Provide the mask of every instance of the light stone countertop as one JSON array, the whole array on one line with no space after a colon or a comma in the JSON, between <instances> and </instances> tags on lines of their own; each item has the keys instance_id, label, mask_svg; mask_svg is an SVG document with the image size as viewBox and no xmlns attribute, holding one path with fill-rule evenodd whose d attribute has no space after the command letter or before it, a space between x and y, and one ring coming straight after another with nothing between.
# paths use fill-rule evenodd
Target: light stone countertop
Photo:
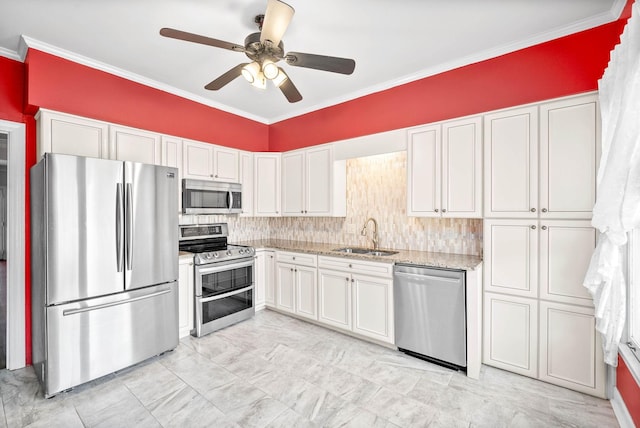
<instances>
[{"instance_id":1,"label":"light stone countertop","mask_svg":"<svg viewBox=\"0 0 640 428\"><path fill-rule=\"evenodd\" d=\"M397 254L386 256L377 256L362 254L347 253L335 251L335 249L343 248L349 246L341 244L330 244L288 240L270 239L264 239L250 241L234 242L234 244L251 246L257 249L271 249L296 252L311 253L319 255L351 258L378 262L403 263L445 268L467 270L471 271L476 269L482 261L481 257L477 256L410 250L397 250L380 248L379 250L386 251L397 251Z\"/></svg>"},{"instance_id":2,"label":"light stone countertop","mask_svg":"<svg viewBox=\"0 0 640 428\"><path fill-rule=\"evenodd\" d=\"M179 251L179 258L180 260L185 259L189 259L193 258L194 254L190 252L184 251Z\"/></svg>"}]
</instances>

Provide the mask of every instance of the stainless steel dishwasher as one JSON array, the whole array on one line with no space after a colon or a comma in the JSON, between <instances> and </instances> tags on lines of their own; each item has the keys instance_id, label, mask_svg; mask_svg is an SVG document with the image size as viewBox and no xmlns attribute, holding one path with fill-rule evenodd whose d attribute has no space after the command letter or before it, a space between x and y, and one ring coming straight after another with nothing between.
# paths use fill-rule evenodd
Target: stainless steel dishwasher
<instances>
[{"instance_id":1,"label":"stainless steel dishwasher","mask_svg":"<svg viewBox=\"0 0 640 428\"><path fill-rule=\"evenodd\" d=\"M396 264L394 271L395 343L400 351L450 368L466 370L466 296L465 271L435 268L416 265Z\"/></svg>"}]
</instances>

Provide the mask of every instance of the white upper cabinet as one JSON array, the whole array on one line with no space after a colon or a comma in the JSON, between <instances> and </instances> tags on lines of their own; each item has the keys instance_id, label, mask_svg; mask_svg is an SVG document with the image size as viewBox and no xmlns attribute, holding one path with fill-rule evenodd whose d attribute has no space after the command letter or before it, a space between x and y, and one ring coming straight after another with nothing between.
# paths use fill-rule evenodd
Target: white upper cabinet
<instances>
[{"instance_id":1,"label":"white upper cabinet","mask_svg":"<svg viewBox=\"0 0 640 428\"><path fill-rule=\"evenodd\" d=\"M477 117L417 128L409 131L408 138L408 201L407 211L409 216L441 217L478 218L482 216L482 147L481 118Z\"/></svg>"},{"instance_id":2,"label":"white upper cabinet","mask_svg":"<svg viewBox=\"0 0 640 428\"><path fill-rule=\"evenodd\" d=\"M254 194L253 190L254 184L254 155L250 152L240 152L240 182L242 185L242 214L239 216L254 216Z\"/></svg>"},{"instance_id":3,"label":"white upper cabinet","mask_svg":"<svg viewBox=\"0 0 640 428\"><path fill-rule=\"evenodd\" d=\"M504 111L484 116L484 157L485 217L537 218L538 204L538 112L536 106Z\"/></svg>"},{"instance_id":4,"label":"white upper cabinet","mask_svg":"<svg viewBox=\"0 0 640 428\"><path fill-rule=\"evenodd\" d=\"M297 216L328 216L332 214L332 199L333 177L332 173L333 165L333 146L322 146L317 148L293 151L282 154L282 214Z\"/></svg>"},{"instance_id":5,"label":"white upper cabinet","mask_svg":"<svg viewBox=\"0 0 640 428\"><path fill-rule=\"evenodd\" d=\"M281 157L280 153L254 153L254 216L280 216L281 204Z\"/></svg>"},{"instance_id":6,"label":"white upper cabinet","mask_svg":"<svg viewBox=\"0 0 640 428\"><path fill-rule=\"evenodd\" d=\"M161 155L162 151L160 135L146 131L137 129L114 125L110 125L109 136L109 158L115 160L139 162L149 164L162 165Z\"/></svg>"},{"instance_id":7,"label":"white upper cabinet","mask_svg":"<svg viewBox=\"0 0 640 428\"><path fill-rule=\"evenodd\" d=\"M540 214L542 218L557 218L590 219L596 196L596 179L600 145L599 112L598 103L596 94L547 103L540 105Z\"/></svg>"},{"instance_id":8,"label":"white upper cabinet","mask_svg":"<svg viewBox=\"0 0 640 428\"><path fill-rule=\"evenodd\" d=\"M188 140L183 140L183 178L207 180L238 183L240 174L239 157L239 151L206 143Z\"/></svg>"},{"instance_id":9,"label":"white upper cabinet","mask_svg":"<svg viewBox=\"0 0 640 428\"><path fill-rule=\"evenodd\" d=\"M109 124L102 122L59 113L41 109L36 116L37 122L37 143L38 159L48 152L108 159Z\"/></svg>"},{"instance_id":10,"label":"white upper cabinet","mask_svg":"<svg viewBox=\"0 0 640 428\"><path fill-rule=\"evenodd\" d=\"M180 213L182 210L182 191L181 187L182 171L182 140L178 138L167 136L161 136L162 156L161 155L162 165L177 168L178 172L179 185L178 186L178 208Z\"/></svg>"}]
</instances>

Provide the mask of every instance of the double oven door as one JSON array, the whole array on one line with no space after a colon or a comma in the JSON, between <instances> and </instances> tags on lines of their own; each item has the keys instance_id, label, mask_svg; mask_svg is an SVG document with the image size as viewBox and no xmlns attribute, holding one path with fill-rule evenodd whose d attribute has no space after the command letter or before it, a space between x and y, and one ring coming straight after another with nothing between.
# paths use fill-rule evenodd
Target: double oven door
<instances>
[{"instance_id":1,"label":"double oven door","mask_svg":"<svg viewBox=\"0 0 640 428\"><path fill-rule=\"evenodd\" d=\"M198 337L251 317L255 314L254 289L254 257L201 265L197 265L195 269L196 319L194 335Z\"/></svg>"}]
</instances>

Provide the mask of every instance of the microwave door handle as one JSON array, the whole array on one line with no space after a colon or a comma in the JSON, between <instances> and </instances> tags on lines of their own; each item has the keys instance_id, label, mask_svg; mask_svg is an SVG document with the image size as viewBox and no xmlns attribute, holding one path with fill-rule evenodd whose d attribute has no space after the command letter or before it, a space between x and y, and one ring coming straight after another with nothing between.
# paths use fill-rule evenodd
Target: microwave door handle
<instances>
[{"instance_id":1,"label":"microwave door handle","mask_svg":"<svg viewBox=\"0 0 640 428\"><path fill-rule=\"evenodd\" d=\"M117 183L116 194L116 240L117 272L122 272L123 270L124 257L123 244L123 230L122 232L123 224L123 183Z\"/></svg>"},{"instance_id":2,"label":"microwave door handle","mask_svg":"<svg viewBox=\"0 0 640 428\"><path fill-rule=\"evenodd\" d=\"M127 182L126 187L125 221L126 255L126 267L128 271L132 269L133 236L132 211L133 207L132 184Z\"/></svg>"},{"instance_id":3,"label":"microwave door handle","mask_svg":"<svg viewBox=\"0 0 640 428\"><path fill-rule=\"evenodd\" d=\"M228 191L229 212L231 212L233 208L233 193L232 191Z\"/></svg>"}]
</instances>

